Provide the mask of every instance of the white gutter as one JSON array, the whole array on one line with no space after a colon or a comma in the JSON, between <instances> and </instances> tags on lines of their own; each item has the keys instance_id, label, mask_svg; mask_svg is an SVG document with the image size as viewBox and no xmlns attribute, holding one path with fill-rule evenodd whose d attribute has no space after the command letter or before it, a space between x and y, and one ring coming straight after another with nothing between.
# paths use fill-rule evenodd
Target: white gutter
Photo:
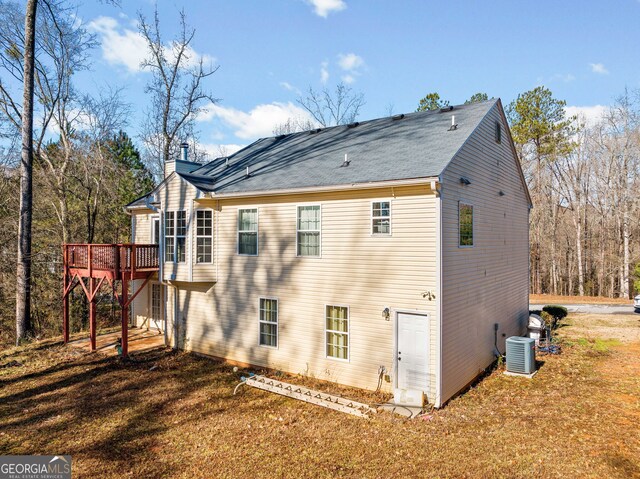
<instances>
[{"instance_id":1,"label":"white gutter","mask_svg":"<svg viewBox=\"0 0 640 479\"><path fill-rule=\"evenodd\" d=\"M436 408L440 408L442 405L443 354L442 350L443 342L443 309L442 286L443 271L442 264L443 264L442 257L442 184L439 177L436 185L441 187L435 191L436 197L436 282L436 296L438 315L438 330L439 352L437 358L437 366L436 391L434 404Z\"/></svg>"},{"instance_id":2,"label":"white gutter","mask_svg":"<svg viewBox=\"0 0 640 479\"><path fill-rule=\"evenodd\" d=\"M269 190L261 190L249 192L216 193L210 192L206 193L203 199L216 199L264 196L276 196L316 192L317 193L339 191L369 189L392 187L420 185L428 184L433 181L439 181L438 177L424 177L422 178L414 178L402 180L397 180L383 181L364 183L355 183L339 185L319 186Z\"/></svg>"}]
</instances>

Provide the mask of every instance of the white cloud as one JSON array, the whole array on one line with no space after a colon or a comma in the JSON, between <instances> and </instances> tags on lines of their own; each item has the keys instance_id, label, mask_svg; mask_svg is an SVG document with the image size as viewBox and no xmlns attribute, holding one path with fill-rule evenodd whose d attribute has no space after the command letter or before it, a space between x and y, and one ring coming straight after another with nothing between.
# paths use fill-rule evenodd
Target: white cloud
<instances>
[{"instance_id":1,"label":"white cloud","mask_svg":"<svg viewBox=\"0 0 640 479\"><path fill-rule=\"evenodd\" d=\"M147 56L148 50L146 42L142 35L135 29L126 28L121 26L118 20L112 17L101 16L90 22L88 26L90 30L98 34L100 38L103 58L112 65L121 65L125 67L131 72L135 73L143 70L141 65ZM201 59L207 65L213 65L216 60L212 56L198 53L188 45L183 55L186 59L185 66L192 67L197 65ZM175 56L176 45L168 45L164 47L165 55L171 57Z\"/></svg>"},{"instance_id":2,"label":"white cloud","mask_svg":"<svg viewBox=\"0 0 640 479\"><path fill-rule=\"evenodd\" d=\"M289 91L292 91L296 89L289 83L285 81L282 82L280 82L280 86L281 86L285 89Z\"/></svg>"},{"instance_id":3,"label":"white cloud","mask_svg":"<svg viewBox=\"0 0 640 479\"><path fill-rule=\"evenodd\" d=\"M328 62L326 61L321 63L320 78L320 80L322 84L326 84L327 83L329 79Z\"/></svg>"},{"instance_id":4,"label":"white cloud","mask_svg":"<svg viewBox=\"0 0 640 479\"><path fill-rule=\"evenodd\" d=\"M588 64L590 65L592 72L599 74L605 75L609 74L609 72L604 65L605 64L599 63L592 63Z\"/></svg>"},{"instance_id":5,"label":"white cloud","mask_svg":"<svg viewBox=\"0 0 640 479\"><path fill-rule=\"evenodd\" d=\"M341 78L343 82L347 84L351 84L355 82L355 77L349 74L345 75L344 74Z\"/></svg>"},{"instance_id":6,"label":"white cloud","mask_svg":"<svg viewBox=\"0 0 640 479\"><path fill-rule=\"evenodd\" d=\"M346 54L338 54L338 63L341 68L346 71L353 71L359 69L365 65L363 58L353 53Z\"/></svg>"},{"instance_id":7,"label":"white cloud","mask_svg":"<svg viewBox=\"0 0 640 479\"><path fill-rule=\"evenodd\" d=\"M102 53L105 60L111 64L124 66L131 72L137 72L141 71L141 63L144 59L147 52L147 47L144 38L136 31L120 27L118 20L111 17L102 16L95 19L89 23L89 29L100 36Z\"/></svg>"},{"instance_id":8,"label":"white cloud","mask_svg":"<svg viewBox=\"0 0 640 479\"><path fill-rule=\"evenodd\" d=\"M314 12L315 14L324 18L327 18L330 13L341 11L347 8L347 6L344 0L306 0L308 4L314 7Z\"/></svg>"},{"instance_id":9,"label":"white cloud","mask_svg":"<svg viewBox=\"0 0 640 479\"><path fill-rule=\"evenodd\" d=\"M579 120L589 126L594 124L601 120L608 110L608 106L598 105L594 105L592 106L569 106L565 107L565 113L567 117L577 116Z\"/></svg>"},{"instance_id":10,"label":"white cloud","mask_svg":"<svg viewBox=\"0 0 640 479\"><path fill-rule=\"evenodd\" d=\"M290 119L312 120L307 111L290 102L286 103L274 102L267 104L261 104L256 106L248 112L245 112L237 109L224 107L217 105L211 105L207 107L208 112L200 114L197 121L208 121L217 118L234 130L234 134L239 138L244 139L252 139L263 137L272 136L274 128L278 125L285 123Z\"/></svg>"},{"instance_id":11,"label":"white cloud","mask_svg":"<svg viewBox=\"0 0 640 479\"><path fill-rule=\"evenodd\" d=\"M341 78L344 83L351 84L355 82L357 77L361 75L361 71L365 66L365 62L363 58L353 53L346 54L338 54L338 64L345 73Z\"/></svg>"}]
</instances>

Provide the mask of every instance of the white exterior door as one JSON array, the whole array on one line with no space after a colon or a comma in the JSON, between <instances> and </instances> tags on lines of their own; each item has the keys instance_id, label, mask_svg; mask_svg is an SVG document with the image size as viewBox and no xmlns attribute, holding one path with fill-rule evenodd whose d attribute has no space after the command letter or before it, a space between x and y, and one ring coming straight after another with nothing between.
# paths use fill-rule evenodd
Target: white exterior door
<instances>
[{"instance_id":1,"label":"white exterior door","mask_svg":"<svg viewBox=\"0 0 640 479\"><path fill-rule=\"evenodd\" d=\"M162 331L164 330L163 317L163 286L158 283L151 283L150 287L151 291L151 317L152 323L150 326Z\"/></svg>"},{"instance_id":2,"label":"white exterior door","mask_svg":"<svg viewBox=\"0 0 640 479\"><path fill-rule=\"evenodd\" d=\"M409 391L427 391L429 372L428 368L429 332L429 319L427 315L398 312L397 317L397 356L396 360L397 374L397 389Z\"/></svg>"}]
</instances>

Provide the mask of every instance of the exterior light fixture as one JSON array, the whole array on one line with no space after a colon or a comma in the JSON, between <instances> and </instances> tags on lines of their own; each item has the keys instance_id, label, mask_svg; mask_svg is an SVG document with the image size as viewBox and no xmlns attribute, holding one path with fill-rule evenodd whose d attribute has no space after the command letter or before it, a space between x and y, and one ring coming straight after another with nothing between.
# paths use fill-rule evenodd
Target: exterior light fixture
<instances>
[{"instance_id":1,"label":"exterior light fixture","mask_svg":"<svg viewBox=\"0 0 640 479\"><path fill-rule=\"evenodd\" d=\"M470 185L471 183L469 179L465 177L460 177L460 183L466 185Z\"/></svg>"},{"instance_id":2,"label":"exterior light fixture","mask_svg":"<svg viewBox=\"0 0 640 479\"><path fill-rule=\"evenodd\" d=\"M390 319L390 309L387 307L385 307L382 312L382 317L387 321L391 320Z\"/></svg>"}]
</instances>

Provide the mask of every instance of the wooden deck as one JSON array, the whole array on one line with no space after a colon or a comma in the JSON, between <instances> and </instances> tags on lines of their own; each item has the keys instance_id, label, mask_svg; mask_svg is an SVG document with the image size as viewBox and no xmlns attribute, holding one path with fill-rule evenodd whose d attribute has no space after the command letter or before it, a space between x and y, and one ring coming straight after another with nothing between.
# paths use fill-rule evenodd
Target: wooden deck
<instances>
[{"instance_id":1,"label":"wooden deck","mask_svg":"<svg viewBox=\"0 0 640 479\"><path fill-rule=\"evenodd\" d=\"M159 246L155 244L63 244L63 341L69 343L69 295L77 285L81 286L89 302L90 350L94 351L98 348L96 334L97 329L96 320L96 297L103 284L109 285L113 294L121 305L121 320L122 356L126 358L129 348L129 307L137 295L143 290L150 280L159 270ZM143 282L131 296L129 293L129 283L134 280L143 280Z\"/></svg>"},{"instance_id":2,"label":"wooden deck","mask_svg":"<svg viewBox=\"0 0 640 479\"><path fill-rule=\"evenodd\" d=\"M155 330L150 330L134 328L130 328L128 332L129 352L139 352L164 347L164 334ZM116 347L117 342L121 335L120 331L103 334L96 337L96 351L110 356L114 356L118 354ZM87 352L91 352L91 343L90 338L85 338L67 343L72 347L81 349Z\"/></svg>"},{"instance_id":3,"label":"wooden deck","mask_svg":"<svg viewBox=\"0 0 640 479\"><path fill-rule=\"evenodd\" d=\"M64 261L70 275L77 275L81 277L100 278L105 278L112 281L117 280L145 279L149 274L159 271L159 249L157 244L64 244Z\"/></svg>"}]
</instances>

